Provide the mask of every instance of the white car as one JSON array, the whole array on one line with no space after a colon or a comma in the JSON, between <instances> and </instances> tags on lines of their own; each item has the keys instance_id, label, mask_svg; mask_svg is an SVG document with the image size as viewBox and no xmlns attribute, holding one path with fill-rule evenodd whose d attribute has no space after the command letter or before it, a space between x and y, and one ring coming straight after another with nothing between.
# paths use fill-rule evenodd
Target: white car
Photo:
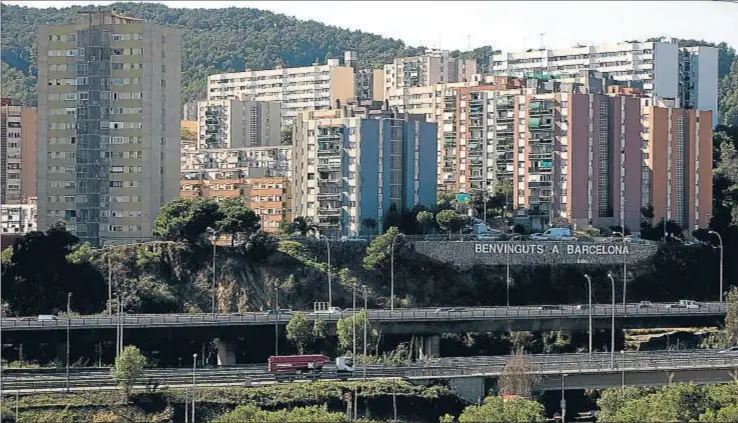
<instances>
[{"instance_id":1,"label":"white car","mask_svg":"<svg viewBox=\"0 0 738 423\"><path fill-rule=\"evenodd\" d=\"M330 307L328 308L314 311L314 314L341 314L342 310L338 307Z\"/></svg>"},{"instance_id":2,"label":"white car","mask_svg":"<svg viewBox=\"0 0 738 423\"><path fill-rule=\"evenodd\" d=\"M738 356L738 346L734 346L719 352L719 354L734 355Z\"/></svg>"}]
</instances>

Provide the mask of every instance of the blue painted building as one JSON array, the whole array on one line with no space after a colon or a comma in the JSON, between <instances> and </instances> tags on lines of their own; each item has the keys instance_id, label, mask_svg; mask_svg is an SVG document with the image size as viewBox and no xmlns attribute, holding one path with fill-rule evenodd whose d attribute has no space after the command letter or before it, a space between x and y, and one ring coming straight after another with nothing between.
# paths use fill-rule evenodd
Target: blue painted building
<instances>
[{"instance_id":1,"label":"blue painted building","mask_svg":"<svg viewBox=\"0 0 738 423\"><path fill-rule=\"evenodd\" d=\"M311 217L322 234L329 236L357 236L381 231L382 221L393 203L399 211L412 209L416 205L432 206L436 202L437 158L437 123L426 122L423 116L406 114L388 110L361 110L344 108L340 109L303 112L295 120L293 150L293 216ZM369 230L363 223L368 219L378 221L378 228Z\"/></svg>"}]
</instances>

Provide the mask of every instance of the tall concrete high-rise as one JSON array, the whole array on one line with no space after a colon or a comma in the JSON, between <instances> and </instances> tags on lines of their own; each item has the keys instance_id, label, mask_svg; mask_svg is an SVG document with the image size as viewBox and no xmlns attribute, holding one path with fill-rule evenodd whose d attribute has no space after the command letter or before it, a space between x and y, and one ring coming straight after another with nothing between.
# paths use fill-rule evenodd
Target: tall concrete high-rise
<instances>
[{"instance_id":1,"label":"tall concrete high-rise","mask_svg":"<svg viewBox=\"0 0 738 423\"><path fill-rule=\"evenodd\" d=\"M249 101L246 96L241 96L241 100L208 100L198 102L198 149L254 147L265 146L279 146L281 131L281 104L277 102L255 101Z\"/></svg>"},{"instance_id":2,"label":"tall concrete high-rise","mask_svg":"<svg viewBox=\"0 0 738 423\"><path fill-rule=\"evenodd\" d=\"M302 112L295 121L293 151L293 217L299 216L312 218L321 233L327 236L354 236L362 234L376 233L376 229L365 226L366 219L374 219L380 226L393 204L397 211L410 210L417 205L431 206L436 203L437 153L437 125L425 121L423 116L400 113L395 110L367 110L362 116L356 109L339 109Z\"/></svg>"},{"instance_id":3,"label":"tall concrete high-rise","mask_svg":"<svg viewBox=\"0 0 738 423\"><path fill-rule=\"evenodd\" d=\"M24 204L36 197L36 160L37 138L37 108L18 105L9 98L1 98L0 105L0 204Z\"/></svg>"},{"instance_id":4,"label":"tall concrete high-rise","mask_svg":"<svg viewBox=\"0 0 738 423\"><path fill-rule=\"evenodd\" d=\"M98 246L108 243L125 243L152 238L153 223L161 206L179 196L181 61L181 30L167 27L124 16L116 11L79 12L79 23L72 25L44 25L38 32L38 136L38 203L39 229L43 230L60 220L82 240Z\"/></svg>"}]
</instances>

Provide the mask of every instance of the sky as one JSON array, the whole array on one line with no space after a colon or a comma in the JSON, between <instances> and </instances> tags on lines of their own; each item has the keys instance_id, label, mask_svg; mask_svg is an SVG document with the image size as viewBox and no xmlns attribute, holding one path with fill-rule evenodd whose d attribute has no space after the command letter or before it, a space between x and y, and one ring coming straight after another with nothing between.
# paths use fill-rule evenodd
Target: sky
<instances>
[{"instance_id":1,"label":"sky","mask_svg":"<svg viewBox=\"0 0 738 423\"><path fill-rule=\"evenodd\" d=\"M714 42L724 41L738 49L738 3L704 0L700 1L441 1L173 1L157 1L176 8L194 8L248 7L267 10L356 30L361 30L403 40L409 45L462 50L487 45L506 51L540 47L565 48L578 44L605 43L662 36L691 39L703 39ZM3 3L35 7L62 7L87 4L108 5L114 1L20 1L2 0Z\"/></svg>"}]
</instances>

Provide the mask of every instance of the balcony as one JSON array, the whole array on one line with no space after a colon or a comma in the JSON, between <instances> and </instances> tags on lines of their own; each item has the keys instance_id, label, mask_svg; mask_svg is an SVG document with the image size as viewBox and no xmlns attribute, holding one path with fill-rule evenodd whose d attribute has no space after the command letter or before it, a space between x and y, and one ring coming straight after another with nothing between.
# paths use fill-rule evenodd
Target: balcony
<instances>
[{"instance_id":1,"label":"balcony","mask_svg":"<svg viewBox=\"0 0 738 423\"><path fill-rule=\"evenodd\" d=\"M530 131L551 130L553 122L551 118L532 117L528 119L528 127Z\"/></svg>"},{"instance_id":2,"label":"balcony","mask_svg":"<svg viewBox=\"0 0 738 423\"><path fill-rule=\"evenodd\" d=\"M340 156L341 152L341 148L339 147L331 147L321 148L324 146L319 146L319 148L317 152L318 157L339 156Z\"/></svg>"},{"instance_id":3,"label":"balcony","mask_svg":"<svg viewBox=\"0 0 738 423\"><path fill-rule=\"evenodd\" d=\"M321 172L327 172L336 171L340 169L342 163L340 159L319 159L317 169Z\"/></svg>"},{"instance_id":4,"label":"balcony","mask_svg":"<svg viewBox=\"0 0 738 423\"><path fill-rule=\"evenodd\" d=\"M317 183L319 187L327 187L333 185L338 185L343 183L342 179L338 178L334 178L336 179L319 179L318 178Z\"/></svg>"},{"instance_id":5,"label":"balcony","mask_svg":"<svg viewBox=\"0 0 738 423\"><path fill-rule=\"evenodd\" d=\"M322 216L331 217L329 216L339 217L341 213L342 209L339 207L318 207L317 212L318 216Z\"/></svg>"},{"instance_id":6,"label":"balcony","mask_svg":"<svg viewBox=\"0 0 738 423\"><path fill-rule=\"evenodd\" d=\"M552 160L553 156L553 151L540 150L536 151L535 150L529 152L528 157L530 160L548 160L548 161Z\"/></svg>"},{"instance_id":7,"label":"balcony","mask_svg":"<svg viewBox=\"0 0 738 423\"><path fill-rule=\"evenodd\" d=\"M553 114L553 104L549 102L545 101L531 101L528 106L528 112L530 116L542 116L549 115Z\"/></svg>"}]
</instances>

